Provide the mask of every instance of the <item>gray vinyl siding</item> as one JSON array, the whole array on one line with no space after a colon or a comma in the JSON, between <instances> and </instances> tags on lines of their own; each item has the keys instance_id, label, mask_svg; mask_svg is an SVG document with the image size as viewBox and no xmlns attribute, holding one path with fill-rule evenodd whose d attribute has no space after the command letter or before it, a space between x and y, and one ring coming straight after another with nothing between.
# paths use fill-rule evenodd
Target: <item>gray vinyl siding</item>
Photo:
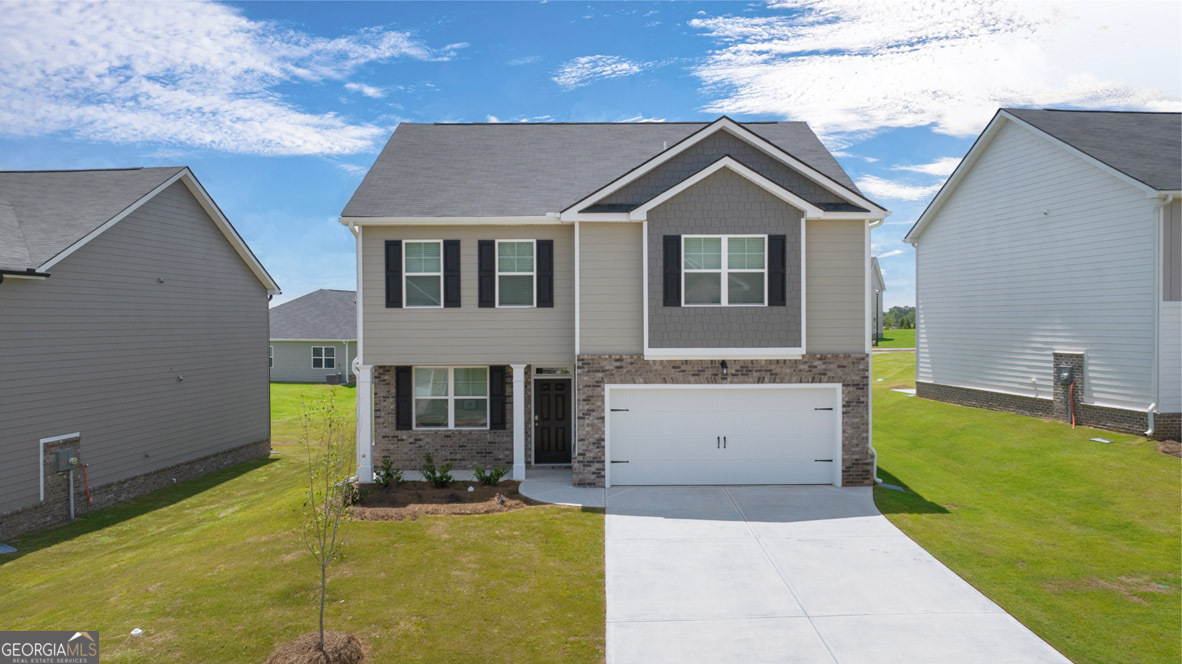
<instances>
[{"instance_id":1,"label":"gray vinyl siding","mask_svg":"<svg viewBox=\"0 0 1182 664\"><path fill-rule=\"evenodd\" d=\"M795 348L801 346L800 224L803 213L733 172L721 170L648 212L648 234L649 348ZM663 235L714 234L787 234L787 306L667 307L663 305Z\"/></svg>"},{"instance_id":2,"label":"gray vinyl siding","mask_svg":"<svg viewBox=\"0 0 1182 664\"><path fill-rule=\"evenodd\" d=\"M866 222L849 220L808 220L806 224L806 352L811 353L864 353L869 332L866 316L867 263L866 258Z\"/></svg>"},{"instance_id":3,"label":"gray vinyl siding","mask_svg":"<svg viewBox=\"0 0 1182 664\"><path fill-rule=\"evenodd\" d=\"M477 364L523 362L570 364L574 358L574 276L573 229L572 225L490 226L422 226L367 227L363 231L362 343L365 363L373 365L419 364ZM461 308L385 308L384 244L386 240L453 239L461 240ZM478 240L549 239L554 240L554 308L478 308Z\"/></svg>"},{"instance_id":4,"label":"gray vinyl siding","mask_svg":"<svg viewBox=\"0 0 1182 664\"><path fill-rule=\"evenodd\" d=\"M1182 301L1182 201L1176 200L1163 209L1162 245L1163 249L1162 278L1162 300L1167 301Z\"/></svg>"},{"instance_id":5,"label":"gray vinyl siding","mask_svg":"<svg viewBox=\"0 0 1182 664\"><path fill-rule=\"evenodd\" d=\"M92 487L270 437L269 398L266 357L268 322L266 291L183 184L176 183L54 267L47 281L6 280L0 286L0 506L1 513L38 501L38 439L81 431L83 457Z\"/></svg>"},{"instance_id":6,"label":"gray vinyl siding","mask_svg":"<svg viewBox=\"0 0 1182 664\"><path fill-rule=\"evenodd\" d=\"M579 227L580 267L580 354L639 354L643 352L643 276L642 225L638 223L582 223Z\"/></svg>"},{"instance_id":7,"label":"gray vinyl siding","mask_svg":"<svg viewBox=\"0 0 1182 664\"><path fill-rule=\"evenodd\" d=\"M274 364L270 371L270 381L276 382L324 383L326 375L340 373L346 376L351 376L349 365L356 354L356 342L343 343L303 341L278 341L272 340L270 344L274 352ZM335 348L335 369L312 368L312 350L314 346L321 347L325 346Z\"/></svg>"}]
</instances>

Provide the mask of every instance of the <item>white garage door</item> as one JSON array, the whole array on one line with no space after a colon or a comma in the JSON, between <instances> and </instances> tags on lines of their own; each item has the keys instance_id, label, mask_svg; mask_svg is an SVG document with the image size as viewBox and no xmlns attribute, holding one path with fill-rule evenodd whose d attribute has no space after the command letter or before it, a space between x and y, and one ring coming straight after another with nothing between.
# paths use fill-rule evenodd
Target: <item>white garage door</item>
<instances>
[{"instance_id":1,"label":"white garage door","mask_svg":"<svg viewBox=\"0 0 1182 664\"><path fill-rule=\"evenodd\" d=\"M837 481L840 398L837 386L608 386L608 430L609 480L612 485L695 484L829 484Z\"/></svg>"}]
</instances>

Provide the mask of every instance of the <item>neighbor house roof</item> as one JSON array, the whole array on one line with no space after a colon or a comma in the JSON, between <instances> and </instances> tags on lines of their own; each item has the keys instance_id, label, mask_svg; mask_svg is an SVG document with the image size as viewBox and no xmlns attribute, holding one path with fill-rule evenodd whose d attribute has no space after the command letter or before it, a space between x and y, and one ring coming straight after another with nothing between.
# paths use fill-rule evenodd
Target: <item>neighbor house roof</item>
<instances>
[{"instance_id":1,"label":"neighbor house roof","mask_svg":"<svg viewBox=\"0 0 1182 664\"><path fill-rule=\"evenodd\" d=\"M275 340L302 340L319 341L356 340L356 291L321 289L276 306L270 309L270 339Z\"/></svg>"},{"instance_id":2,"label":"neighbor house roof","mask_svg":"<svg viewBox=\"0 0 1182 664\"><path fill-rule=\"evenodd\" d=\"M342 213L342 217L496 217L539 216L560 212L711 123L646 123L400 124ZM745 123L741 125L855 194L861 193L805 122Z\"/></svg>"},{"instance_id":3,"label":"neighbor house roof","mask_svg":"<svg viewBox=\"0 0 1182 664\"><path fill-rule=\"evenodd\" d=\"M1043 110L1006 108L1002 110L1152 188L1161 191L1182 191L1182 113L1164 113L1108 111Z\"/></svg>"},{"instance_id":4,"label":"neighbor house roof","mask_svg":"<svg viewBox=\"0 0 1182 664\"><path fill-rule=\"evenodd\" d=\"M187 167L168 167L46 171L0 171L0 271L10 273L33 273L42 275L64 257L98 235L174 182L183 181L237 252L269 291L277 293L280 289Z\"/></svg>"}]
</instances>

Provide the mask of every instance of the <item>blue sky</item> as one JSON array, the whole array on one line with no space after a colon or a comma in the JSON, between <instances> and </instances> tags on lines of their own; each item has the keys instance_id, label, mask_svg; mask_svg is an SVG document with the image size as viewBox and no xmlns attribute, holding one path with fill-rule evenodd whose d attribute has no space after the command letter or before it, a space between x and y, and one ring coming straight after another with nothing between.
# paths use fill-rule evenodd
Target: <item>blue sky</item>
<instances>
[{"instance_id":1,"label":"blue sky","mask_svg":"<svg viewBox=\"0 0 1182 664\"><path fill-rule=\"evenodd\" d=\"M900 239L999 106L1179 110L1182 93L1182 7L1177 3L1010 3L982 0L880 4L850 0L789 0L767 3L108 3L74 4L6 2L0 16L0 170L189 165L283 287L279 302L321 287L354 287L353 237L335 219L398 122L711 120L724 113L740 120L807 120L866 194L894 212L872 238L885 272L887 306L914 303L914 256Z\"/></svg>"}]
</instances>

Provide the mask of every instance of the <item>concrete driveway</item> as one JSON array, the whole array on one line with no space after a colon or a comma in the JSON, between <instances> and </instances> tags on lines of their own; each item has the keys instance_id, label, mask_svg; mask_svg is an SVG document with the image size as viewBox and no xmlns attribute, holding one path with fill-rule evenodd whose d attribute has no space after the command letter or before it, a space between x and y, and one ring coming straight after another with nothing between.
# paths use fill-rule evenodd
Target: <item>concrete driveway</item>
<instances>
[{"instance_id":1,"label":"concrete driveway","mask_svg":"<svg viewBox=\"0 0 1182 664\"><path fill-rule=\"evenodd\" d=\"M747 486L743 487L621 487L606 491L607 664L668 662L685 663L765 662L957 664L1009 662L1063 663L1069 661L909 539L876 511L869 488L842 489L828 486Z\"/></svg>"}]
</instances>

